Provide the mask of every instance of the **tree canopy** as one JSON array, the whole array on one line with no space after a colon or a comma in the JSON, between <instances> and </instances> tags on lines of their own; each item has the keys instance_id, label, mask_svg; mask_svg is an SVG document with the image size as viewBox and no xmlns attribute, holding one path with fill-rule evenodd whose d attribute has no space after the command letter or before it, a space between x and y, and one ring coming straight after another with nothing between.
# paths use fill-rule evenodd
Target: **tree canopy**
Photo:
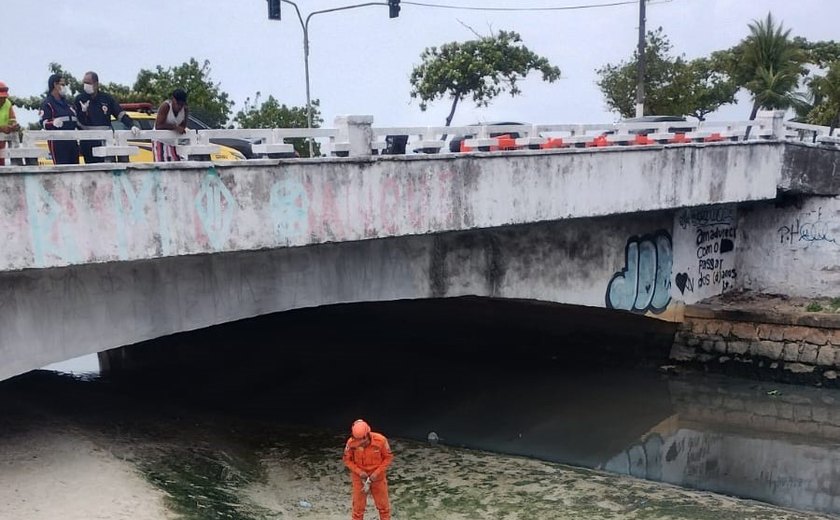
<instances>
[{"instance_id":1,"label":"tree canopy","mask_svg":"<svg viewBox=\"0 0 840 520\"><path fill-rule=\"evenodd\" d=\"M735 101L734 97L738 88L727 75L717 71L708 59L702 58L688 61L682 56L671 56L672 46L661 27L646 34L645 58L646 64L644 79L646 96L645 115L689 115L703 120L707 114L716 110L721 106ZM635 116L638 55L636 50L632 59L615 64L607 64L596 71L599 77L597 84L604 95L609 109L618 112L624 119Z\"/></svg>"},{"instance_id":2,"label":"tree canopy","mask_svg":"<svg viewBox=\"0 0 840 520\"><path fill-rule=\"evenodd\" d=\"M246 99L243 109L238 111L235 116L234 121L239 127L246 128L307 128L307 114L306 107L290 107L281 103L271 95L260 104L261 93L257 92L253 101ZM309 149L305 138L295 138L290 140L300 157L309 157ZM319 100L312 100L312 126L318 128L323 122L319 106ZM315 141L314 146L315 157L321 154L319 144Z\"/></svg>"},{"instance_id":3,"label":"tree canopy","mask_svg":"<svg viewBox=\"0 0 840 520\"><path fill-rule=\"evenodd\" d=\"M795 91L801 80L808 72L806 65L810 56L816 56L828 51L822 48L816 49L810 54L796 41L790 37L790 29L786 29L768 13L767 18L749 23L749 35L733 48L713 53L712 58L716 65L716 69L729 75L739 88L744 88L750 92L753 103L750 119L754 119L759 109L786 109L795 103Z\"/></svg>"},{"instance_id":4,"label":"tree canopy","mask_svg":"<svg viewBox=\"0 0 840 520\"><path fill-rule=\"evenodd\" d=\"M819 125L836 126L840 125L840 43L832 41L822 41L812 42L799 37L793 40L808 56L808 62L818 69L809 71L809 76L804 81L806 90L797 94L793 106L800 121Z\"/></svg>"},{"instance_id":5,"label":"tree canopy","mask_svg":"<svg viewBox=\"0 0 840 520\"><path fill-rule=\"evenodd\" d=\"M410 96L420 100L420 109L426 111L429 102L449 97L452 101L450 113L446 119L446 126L450 125L458 103L468 96L479 106L486 106L503 91L508 91L512 97L521 94L518 83L532 71L540 72L544 81L553 82L560 78L560 70L550 64L547 59L536 54L523 45L520 35L515 32L501 31L496 34L464 42L451 42L438 47L427 48L421 54L421 63L412 70L410 81L412 88Z\"/></svg>"},{"instance_id":6,"label":"tree canopy","mask_svg":"<svg viewBox=\"0 0 840 520\"><path fill-rule=\"evenodd\" d=\"M739 89L748 90L752 100L750 119L754 119L759 109L794 109L801 120L817 124L837 123L840 116L840 93L837 86L840 79L840 43L833 41L810 41L801 37L792 37L790 32L769 13L766 17L748 24L748 34L735 46L689 61L682 56L672 56L670 42L660 29L647 33L645 55L647 66L645 73L645 113L651 115L690 115L703 120L707 114L726 104L733 103ZM610 108L627 118L635 114L636 68L639 54L635 51L632 60L606 65L597 70L598 84ZM806 92L797 92L804 85Z\"/></svg>"},{"instance_id":7,"label":"tree canopy","mask_svg":"<svg viewBox=\"0 0 840 520\"><path fill-rule=\"evenodd\" d=\"M191 112L211 127L216 128L224 126L228 121L234 104L227 93L221 90L219 83L215 83L211 78L210 62L206 60L200 63L192 57L189 61L175 67L165 68L158 65L154 71L142 69L138 74L131 93L128 97L135 95L159 102L168 98L172 91L177 88L182 88L189 93L189 103Z\"/></svg>"},{"instance_id":8,"label":"tree canopy","mask_svg":"<svg viewBox=\"0 0 840 520\"><path fill-rule=\"evenodd\" d=\"M110 82L101 82L101 89L111 94L120 102L148 102L157 104L168 98L175 88L182 88L188 92L191 112L211 127L220 128L227 124L234 104L228 93L222 90L219 83L215 83L211 78L210 62L206 60L200 64L196 59L192 58L188 61L178 66L167 68L159 66L153 71L141 69L133 86ZM50 74L57 73L63 76L73 96L83 91L81 81L67 71L58 63L49 64ZM44 94L12 99L16 106L36 110L40 108Z\"/></svg>"},{"instance_id":9,"label":"tree canopy","mask_svg":"<svg viewBox=\"0 0 840 520\"><path fill-rule=\"evenodd\" d=\"M807 91L799 94L796 101L793 105L799 120L813 124L836 127L840 125L840 60L830 62L825 75L815 75L806 82Z\"/></svg>"}]
</instances>

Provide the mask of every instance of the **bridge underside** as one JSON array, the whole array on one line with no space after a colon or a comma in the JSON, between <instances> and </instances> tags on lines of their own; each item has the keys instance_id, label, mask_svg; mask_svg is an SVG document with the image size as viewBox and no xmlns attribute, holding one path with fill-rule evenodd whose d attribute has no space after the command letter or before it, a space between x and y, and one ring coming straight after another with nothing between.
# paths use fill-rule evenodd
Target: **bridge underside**
<instances>
[{"instance_id":1,"label":"bridge underside","mask_svg":"<svg viewBox=\"0 0 840 520\"><path fill-rule=\"evenodd\" d=\"M491 365L536 367L545 363L560 366L588 363L603 365L635 365L662 362L668 358L677 324L635 314L591 307L532 301L478 297L459 297L344 304L289 311L173 335L99 353L103 370L110 373L138 369L214 374L225 372L227 378L245 380L282 373L301 365L345 366L363 358L371 370L384 370L393 365L461 363L477 367Z\"/></svg>"},{"instance_id":2,"label":"bridge underside","mask_svg":"<svg viewBox=\"0 0 840 520\"><path fill-rule=\"evenodd\" d=\"M613 218L555 222L495 229L260 251L167 258L140 262L119 262L43 270L31 270L0 274L0 290L4 295L0 317L0 352L4 360L0 380L59 361L177 333L288 310L354 302L378 302L471 296L551 302L604 308L605 291L618 266L624 265L626 237L669 228L673 217L668 214L639 215L632 220Z\"/></svg>"}]
</instances>

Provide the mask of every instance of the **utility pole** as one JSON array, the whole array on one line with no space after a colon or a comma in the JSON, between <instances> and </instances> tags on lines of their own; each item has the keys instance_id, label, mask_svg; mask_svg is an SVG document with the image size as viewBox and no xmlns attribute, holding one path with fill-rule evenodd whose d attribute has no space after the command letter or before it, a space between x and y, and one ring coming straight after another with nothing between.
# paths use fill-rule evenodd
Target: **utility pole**
<instances>
[{"instance_id":1,"label":"utility pole","mask_svg":"<svg viewBox=\"0 0 840 520\"><path fill-rule=\"evenodd\" d=\"M640 0L639 13L638 59L637 64L637 79L636 102L636 117L642 117L644 114L645 94L644 83L646 62L645 57L645 40L646 34L645 30L646 14L646 0Z\"/></svg>"}]
</instances>

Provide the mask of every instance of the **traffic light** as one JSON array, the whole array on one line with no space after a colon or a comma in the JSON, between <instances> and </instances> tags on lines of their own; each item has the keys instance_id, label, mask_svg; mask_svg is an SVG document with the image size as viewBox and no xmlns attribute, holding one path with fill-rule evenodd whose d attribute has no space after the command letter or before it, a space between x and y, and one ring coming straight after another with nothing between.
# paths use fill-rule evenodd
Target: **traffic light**
<instances>
[{"instance_id":1,"label":"traffic light","mask_svg":"<svg viewBox=\"0 0 840 520\"><path fill-rule=\"evenodd\" d=\"M389 18L395 18L399 16L400 9L400 0L388 0L389 10Z\"/></svg>"},{"instance_id":2,"label":"traffic light","mask_svg":"<svg viewBox=\"0 0 840 520\"><path fill-rule=\"evenodd\" d=\"M268 6L268 20L281 20L281 0L267 0Z\"/></svg>"}]
</instances>

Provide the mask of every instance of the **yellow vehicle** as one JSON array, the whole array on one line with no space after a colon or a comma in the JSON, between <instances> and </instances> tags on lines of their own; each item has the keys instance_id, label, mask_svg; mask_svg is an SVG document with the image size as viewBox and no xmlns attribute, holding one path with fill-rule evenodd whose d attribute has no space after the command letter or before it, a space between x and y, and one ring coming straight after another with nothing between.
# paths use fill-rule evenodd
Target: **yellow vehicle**
<instances>
[{"instance_id":1,"label":"yellow vehicle","mask_svg":"<svg viewBox=\"0 0 840 520\"><path fill-rule=\"evenodd\" d=\"M125 103L120 106L125 110L128 116L138 124L141 130L153 130L156 117L156 113L153 106L149 103ZM154 157L151 142L147 140L129 140L128 144L139 147L139 152L129 157L129 162L147 163L154 162ZM219 147L219 151L211 155L210 160L215 161L228 161L245 160L246 156L238 150L232 147L214 143ZM205 129L210 127L191 116L187 126L191 129ZM127 130L121 121L112 118L112 125L115 130ZM48 157L37 160L39 165L53 165L52 159ZM41 141L36 143L39 148L48 149L46 141ZM84 159L80 156L79 160L80 164L84 164Z\"/></svg>"}]
</instances>

